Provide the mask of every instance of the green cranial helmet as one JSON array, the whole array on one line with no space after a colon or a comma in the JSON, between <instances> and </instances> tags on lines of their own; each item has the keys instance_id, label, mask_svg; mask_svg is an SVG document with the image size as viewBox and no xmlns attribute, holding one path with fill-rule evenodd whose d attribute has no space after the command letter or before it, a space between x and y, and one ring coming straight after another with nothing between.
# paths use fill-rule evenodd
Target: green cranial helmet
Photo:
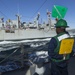
<instances>
[{"instance_id":1,"label":"green cranial helmet","mask_svg":"<svg viewBox=\"0 0 75 75\"><path fill-rule=\"evenodd\" d=\"M65 20L61 19L60 20L59 19L55 25L56 28L60 27L64 27L65 28L70 26L67 26L67 22Z\"/></svg>"}]
</instances>

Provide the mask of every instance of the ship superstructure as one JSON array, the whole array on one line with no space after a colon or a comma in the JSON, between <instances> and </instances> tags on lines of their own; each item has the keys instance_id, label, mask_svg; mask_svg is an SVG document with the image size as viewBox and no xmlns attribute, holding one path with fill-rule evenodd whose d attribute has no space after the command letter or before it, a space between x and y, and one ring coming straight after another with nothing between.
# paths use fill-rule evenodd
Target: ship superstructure
<instances>
[{"instance_id":1,"label":"ship superstructure","mask_svg":"<svg viewBox=\"0 0 75 75\"><path fill-rule=\"evenodd\" d=\"M12 20L8 19L5 23L4 21L4 18L1 18L0 21L0 27L1 25L0 30L0 38L1 42L3 40L22 40L33 39L48 38L52 37L56 35L54 24L56 23L56 20L52 20L50 16L51 13L48 11L47 12L48 22L46 22L48 23L44 22L41 24L39 24L39 20L40 14L38 13L33 23L29 22L30 23L23 22L23 24L20 20L20 16L18 15L16 15L17 19L18 20ZM72 32L72 29L68 29L69 33L70 31L71 36L74 35L75 35L75 31L73 30Z\"/></svg>"}]
</instances>

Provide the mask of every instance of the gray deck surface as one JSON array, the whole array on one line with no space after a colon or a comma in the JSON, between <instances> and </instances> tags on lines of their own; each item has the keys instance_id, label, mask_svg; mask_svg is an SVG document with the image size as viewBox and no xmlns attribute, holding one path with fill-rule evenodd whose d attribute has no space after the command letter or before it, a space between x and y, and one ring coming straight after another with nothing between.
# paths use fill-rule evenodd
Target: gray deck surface
<instances>
[{"instance_id":1,"label":"gray deck surface","mask_svg":"<svg viewBox=\"0 0 75 75\"><path fill-rule=\"evenodd\" d=\"M28 66L26 66L26 68L13 71L1 74L4 75L26 75L26 72L28 68ZM69 62L68 71L69 71L69 75L75 75L75 56L71 58Z\"/></svg>"}]
</instances>

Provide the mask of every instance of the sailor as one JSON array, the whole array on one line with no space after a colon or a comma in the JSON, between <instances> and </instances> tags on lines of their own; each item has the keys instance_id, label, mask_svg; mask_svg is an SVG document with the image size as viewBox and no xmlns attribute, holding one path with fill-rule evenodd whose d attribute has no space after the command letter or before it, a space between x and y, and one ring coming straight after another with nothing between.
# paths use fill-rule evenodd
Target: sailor
<instances>
[{"instance_id":1,"label":"sailor","mask_svg":"<svg viewBox=\"0 0 75 75\"><path fill-rule=\"evenodd\" d=\"M51 63L51 75L68 75L68 70L67 69L68 65L68 61L72 52L68 54L65 55L65 59L63 56L63 54L59 54L60 46L62 40L64 39L71 38L69 34L66 30L67 26L68 28L69 26L68 27L67 24L66 20L62 19L60 19L60 21L59 19L55 25L56 29L56 31L57 35L51 38L50 43L49 41L48 51L49 59ZM64 48L63 47L63 49L64 49Z\"/></svg>"}]
</instances>

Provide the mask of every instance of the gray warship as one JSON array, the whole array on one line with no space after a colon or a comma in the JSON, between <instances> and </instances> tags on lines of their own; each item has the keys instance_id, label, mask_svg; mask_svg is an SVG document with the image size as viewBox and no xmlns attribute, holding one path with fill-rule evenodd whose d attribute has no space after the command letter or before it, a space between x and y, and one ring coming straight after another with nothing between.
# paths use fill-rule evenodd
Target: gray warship
<instances>
[{"instance_id":1,"label":"gray warship","mask_svg":"<svg viewBox=\"0 0 75 75\"><path fill-rule=\"evenodd\" d=\"M42 22L44 23L40 24L39 23L40 14L38 13L33 22L34 23L30 22L29 23L23 22L21 22L20 17L21 16L17 15L16 14L17 20L12 20L8 19L5 23L4 20L4 18L1 18L0 21L0 27L1 25L0 30L0 41L6 40L4 41L8 40L9 41L13 40L11 41L18 40L23 40L34 39L49 38L50 38L56 35L55 29L55 25L54 25L56 22L56 20L52 20L50 16L51 14L48 10L47 14L48 12L47 16L48 20L47 22ZM74 36L75 34L75 29L68 28L67 31L71 34L69 35Z\"/></svg>"}]
</instances>

